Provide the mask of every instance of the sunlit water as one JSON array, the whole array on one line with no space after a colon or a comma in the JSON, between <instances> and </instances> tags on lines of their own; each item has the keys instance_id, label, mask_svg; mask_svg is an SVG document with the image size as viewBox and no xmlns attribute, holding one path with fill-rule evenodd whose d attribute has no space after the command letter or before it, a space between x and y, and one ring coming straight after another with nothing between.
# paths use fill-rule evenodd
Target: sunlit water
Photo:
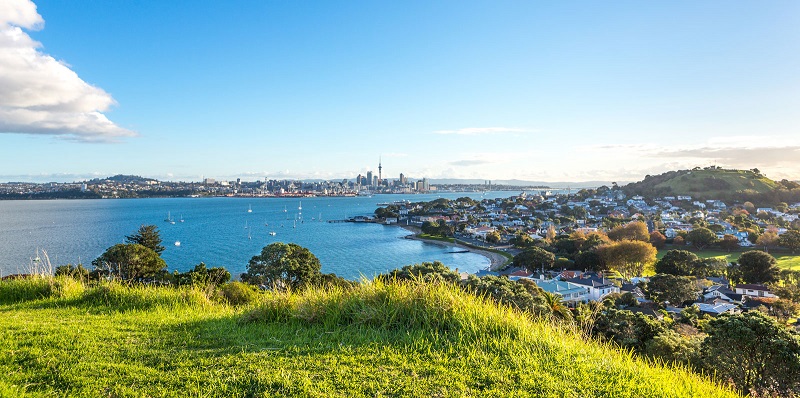
<instances>
[{"instance_id":1,"label":"sunlit water","mask_svg":"<svg viewBox=\"0 0 800 398\"><path fill-rule=\"evenodd\" d=\"M183 198L161 199L21 201L0 201L0 275L25 272L38 249L46 250L53 264L82 263L87 266L107 248L122 241L144 224L158 225L166 249L162 255L171 270L186 271L201 261L210 266L225 266L235 277L245 271L248 260L268 244L274 242L296 243L309 249L321 260L323 272L336 274L349 279L368 277L410 264L438 260L455 269L473 273L489 266L489 259L474 253L449 253L450 249L437 245L402 238L410 233L398 227L374 224L330 223L326 221L373 214L378 202L399 200L426 201L440 197L453 198L468 196L478 199L511 196L513 192L492 192L485 195L460 193L433 195L377 195L373 197L341 198ZM168 211L177 223L171 224L165 221Z\"/></svg>"}]
</instances>

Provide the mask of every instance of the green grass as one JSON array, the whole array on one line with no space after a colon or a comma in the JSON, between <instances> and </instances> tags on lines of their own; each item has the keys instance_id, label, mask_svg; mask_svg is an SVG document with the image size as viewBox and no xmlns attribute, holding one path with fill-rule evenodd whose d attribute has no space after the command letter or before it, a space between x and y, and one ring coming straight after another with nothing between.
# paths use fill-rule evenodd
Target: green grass
<instances>
[{"instance_id":1,"label":"green grass","mask_svg":"<svg viewBox=\"0 0 800 398\"><path fill-rule=\"evenodd\" d=\"M737 395L683 369L645 362L607 345L585 341L574 333L464 293L454 286L364 283L351 290L310 290L297 293L264 293L250 306L233 307L214 300L215 295L198 289L151 288L110 285L30 292L29 281L0 282L3 292L20 291L0 306L0 396L27 397L239 397L285 396L331 397L389 396L490 397L731 397Z\"/></svg>"},{"instance_id":2,"label":"green grass","mask_svg":"<svg viewBox=\"0 0 800 398\"><path fill-rule=\"evenodd\" d=\"M738 261L740 255L746 251L753 250L759 250L755 248L742 250L742 251L725 252L725 251L709 249L701 251L694 250L690 250L689 246L678 248L676 247L669 246L657 252L657 259L661 259L669 250L678 249L687 250L691 251L701 258L723 258L730 262ZM770 251L770 254L776 258L778 266L783 269L800 270L800 254L793 254L786 252L776 252Z\"/></svg>"},{"instance_id":3,"label":"green grass","mask_svg":"<svg viewBox=\"0 0 800 398\"><path fill-rule=\"evenodd\" d=\"M428 240L442 241L443 242L453 243L454 239L455 238L441 236L439 235L434 235L422 233L416 235L420 238Z\"/></svg>"}]
</instances>

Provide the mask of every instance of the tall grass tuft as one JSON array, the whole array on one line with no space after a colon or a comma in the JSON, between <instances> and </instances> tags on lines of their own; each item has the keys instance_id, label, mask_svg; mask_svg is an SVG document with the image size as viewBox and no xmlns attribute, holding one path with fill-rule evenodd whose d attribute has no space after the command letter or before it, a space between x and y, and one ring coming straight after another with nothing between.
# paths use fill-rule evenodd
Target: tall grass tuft
<instances>
[{"instance_id":1,"label":"tall grass tuft","mask_svg":"<svg viewBox=\"0 0 800 398\"><path fill-rule=\"evenodd\" d=\"M44 278L36 276L24 278L0 281L0 304L12 304L22 302L37 300L50 297L52 292L52 278Z\"/></svg>"},{"instance_id":2,"label":"tall grass tuft","mask_svg":"<svg viewBox=\"0 0 800 398\"><path fill-rule=\"evenodd\" d=\"M145 310L161 307L209 307L213 304L204 291L198 288L192 287L169 288L141 286L131 286L111 282L101 284L85 291L80 300L83 304L103 306L120 311Z\"/></svg>"},{"instance_id":3,"label":"tall grass tuft","mask_svg":"<svg viewBox=\"0 0 800 398\"><path fill-rule=\"evenodd\" d=\"M518 330L520 317L527 319L523 314L512 314L501 307L488 305L485 299L465 294L454 284L425 284L403 281L389 282L378 281L365 281L354 288L343 289L338 287L323 289L308 289L298 292L272 292L266 295L264 302L253 310L243 313L242 322L299 322L305 324L318 324L330 327L350 325L360 325L389 330L402 330L417 329L443 333L456 333L477 336L485 333L515 335Z\"/></svg>"}]
</instances>

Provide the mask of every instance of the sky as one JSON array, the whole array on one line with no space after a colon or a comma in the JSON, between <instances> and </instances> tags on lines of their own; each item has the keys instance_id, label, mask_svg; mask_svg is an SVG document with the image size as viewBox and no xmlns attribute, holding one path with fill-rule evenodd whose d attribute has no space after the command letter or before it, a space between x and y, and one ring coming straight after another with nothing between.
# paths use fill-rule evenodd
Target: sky
<instances>
[{"instance_id":1,"label":"sky","mask_svg":"<svg viewBox=\"0 0 800 398\"><path fill-rule=\"evenodd\" d=\"M502 179L537 181L637 181L649 174L694 167L758 168L773 179L800 179L800 2L794 1L402 1L122 1L0 0L0 181L75 181L118 174L133 174L165 180L236 179L343 179L376 170L380 158L384 177Z\"/></svg>"}]
</instances>

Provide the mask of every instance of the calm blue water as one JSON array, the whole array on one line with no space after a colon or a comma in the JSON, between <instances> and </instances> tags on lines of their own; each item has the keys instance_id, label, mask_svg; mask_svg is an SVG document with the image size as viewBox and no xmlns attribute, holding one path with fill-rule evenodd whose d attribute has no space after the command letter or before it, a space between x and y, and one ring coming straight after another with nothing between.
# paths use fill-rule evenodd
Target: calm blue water
<instances>
[{"instance_id":1,"label":"calm blue water","mask_svg":"<svg viewBox=\"0 0 800 398\"><path fill-rule=\"evenodd\" d=\"M485 257L472 253L451 254L442 246L401 238L410 233L398 227L371 224L329 223L324 221L371 214L380 202L399 200L426 201L440 197L453 198L468 196L479 199L481 194L448 193L439 195L377 195L373 197L284 199L280 198L185 198L163 199L19 201L0 201L0 275L24 272L37 249L45 249L54 265L83 263L87 265L112 245L123 242L126 235L134 233L141 224L154 224L158 226L166 249L162 255L171 270L186 271L201 261L210 266L225 266L235 277L245 271L248 260L268 244L274 242L296 243L309 249L321 260L323 273L333 273L351 279L373 275L414 263L437 260L462 271L475 272L488 266L490 262ZM489 198L511 196L515 192L491 192L482 197ZM169 211L177 222L182 216L185 221L171 224L164 221ZM301 202L303 222L295 220Z\"/></svg>"}]
</instances>

